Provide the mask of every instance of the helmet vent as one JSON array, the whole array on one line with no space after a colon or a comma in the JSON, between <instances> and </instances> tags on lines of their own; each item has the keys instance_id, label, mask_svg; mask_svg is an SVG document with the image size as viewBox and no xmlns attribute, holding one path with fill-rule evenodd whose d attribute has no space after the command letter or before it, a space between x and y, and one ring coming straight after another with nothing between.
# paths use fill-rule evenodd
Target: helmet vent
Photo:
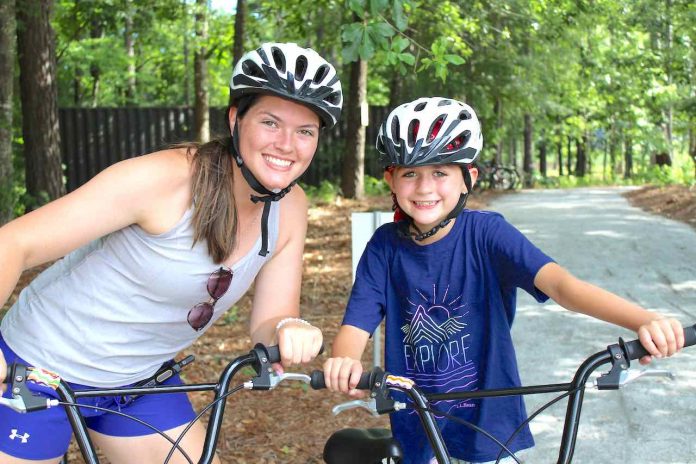
<instances>
[{"instance_id":1,"label":"helmet vent","mask_svg":"<svg viewBox=\"0 0 696 464\"><path fill-rule=\"evenodd\" d=\"M265 78L265 74L255 62L251 60L245 60L242 64L242 69L244 74L254 77L259 78Z\"/></svg>"},{"instance_id":2,"label":"helmet vent","mask_svg":"<svg viewBox=\"0 0 696 464\"><path fill-rule=\"evenodd\" d=\"M341 92L333 92L324 99L327 102L333 105L339 105L340 103L341 96Z\"/></svg>"},{"instance_id":3,"label":"helmet vent","mask_svg":"<svg viewBox=\"0 0 696 464\"><path fill-rule=\"evenodd\" d=\"M459 117L460 120L468 120L472 118L471 114L468 111L464 110L460 112Z\"/></svg>"},{"instance_id":4,"label":"helmet vent","mask_svg":"<svg viewBox=\"0 0 696 464\"><path fill-rule=\"evenodd\" d=\"M296 61L295 72L295 79L299 81L304 80L305 76L308 66L308 59L303 55L299 55Z\"/></svg>"},{"instance_id":5,"label":"helmet vent","mask_svg":"<svg viewBox=\"0 0 696 464\"><path fill-rule=\"evenodd\" d=\"M397 117L393 117L395 118L392 118L391 129L392 135L391 139L395 141L399 141L399 136L400 128L399 121Z\"/></svg>"},{"instance_id":6,"label":"helmet vent","mask_svg":"<svg viewBox=\"0 0 696 464\"><path fill-rule=\"evenodd\" d=\"M408 145L412 147L415 145L416 137L416 136L418 132L420 123L419 120L415 119L410 122L408 129L407 137L407 141Z\"/></svg>"},{"instance_id":7,"label":"helmet vent","mask_svg":"<svg viewBox=\"0 0 696 464\"><path fill-rule=\"evenodd\" d=\"M434 121L430 128L428 132L427 140L425 141L430 142L434 140L443 124L445 120L445 115L442 115Z\"/></svg>"},{"instance_id":8,"label":"helmet vent","mask_svg":"<svg viewBox=\"0 0 696 464\"><path fill-rule=\"evenodd\" d=\"M282 51L276 47L272 47L272 55L274 63L276 68L280 73L284 74L286 70L286 66L285 57Z\"/></svg>"},{"instance_id":9,"label":"helmet vent","mask_svg":"<svg viewBox=\"0 0 696 464\"><path fill-rule=\"evenodd\" d=\"M321 65L317 70L313 79L314 84L318 84L322 82L328 74L329 70L328 66L324 65Z\"/></svg>"},{"instance_id":10,"label":"helmet vent","mask_svg":"<svg viewBox=\"0 0 696 464\"><path fill-rule=\"evenodd\" d=\"M421 111L426 107L427 103L428 102L422 102L415 106L414 111L414 112Z\"/></svg>"},{"instance_id":11,"label":"helmet vent","mask_svg":"<svg viewBox=\"0 0 696 464\"><path fill-rule=\"evenodd\" d=\"M467 144L472 133L468 130L458 136L453 140L445 147L445 151L449 152L453 152L458 150Z\"/></svg>"},{"instance_id":12,"label":"helmet vent","mask_svg":"<svg viewBox=\"0 0 696 464\"><path fill-rule=\"evenodd\" d=\"M437 106L439 107L443 106L447 106L452 104L452 101L448 99L444 99L440 101L439 101Z\"/></svg>"}]
</instances>

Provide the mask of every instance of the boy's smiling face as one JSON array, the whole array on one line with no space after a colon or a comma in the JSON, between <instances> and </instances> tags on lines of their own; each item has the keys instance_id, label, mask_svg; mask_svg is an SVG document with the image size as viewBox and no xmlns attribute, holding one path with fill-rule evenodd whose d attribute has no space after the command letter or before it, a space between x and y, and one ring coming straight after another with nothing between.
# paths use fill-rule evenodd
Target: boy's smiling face
<instances>
[{"instance_id":1,"label":"boy's smiling face","mask_svg":"<svg viewBox=\"0 0 696 464\"><path fill-rule=\"evenodd\" d=\"M385 179L396 196L398 204L402 211L412 218L415 225L422 232L428 231L445 219L458 203L460 195L467 192L461 165L457 164L449 164L414 167L397 166L392 170L385 171ZM478 172L476 168L470 168L472 186L476 180Z\"/></svg>"}]
</instances>

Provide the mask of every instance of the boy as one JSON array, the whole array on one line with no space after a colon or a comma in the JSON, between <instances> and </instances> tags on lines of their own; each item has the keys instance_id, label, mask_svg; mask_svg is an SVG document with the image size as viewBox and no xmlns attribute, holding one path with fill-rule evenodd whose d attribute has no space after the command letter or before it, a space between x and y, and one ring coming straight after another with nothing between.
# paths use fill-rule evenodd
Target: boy
<instances>
[{"instance_id":1,"label":"boy","mask_svg":"<svg viewBox=\"0 0 696 464\"><path fill-rule=\"evenodd\" d=\"M521 287L542 303L550 297L564 307L635 331L650 354L658 357L674 355L683 345L683 329L677 320L664 318L571 275L536 247L497 213L463 209L478 173L473 165L482 147L481 127L471 106L446 98L422 98L395 108L387 117L378 133L377 147L394 200L396 222L380 227L369 242L359 264L355 282L340 331L334 341L332 358L324 363L327 388L357 395L354 388L362 371L360 360L369 336L386 316L385 353L387 372L411 378L428 393L513 387L521 385L510 330L515 314L516 290ZM492 399L438 402L434 407L480 426L504 443L527 416L521 397L505 397ZM494 461L501 449L488 438L454 421L440 421L442 433L454 462L483 463ZM391 415L392 434L401 444L408 463L428 464L433 455L415 412L401 411ZM533 446L533 438L526 426L508 446L514 452ZM515 462L510 457L500 462ZM640 361L650 362L650 355Z\"/></svg>"}]
</instances>

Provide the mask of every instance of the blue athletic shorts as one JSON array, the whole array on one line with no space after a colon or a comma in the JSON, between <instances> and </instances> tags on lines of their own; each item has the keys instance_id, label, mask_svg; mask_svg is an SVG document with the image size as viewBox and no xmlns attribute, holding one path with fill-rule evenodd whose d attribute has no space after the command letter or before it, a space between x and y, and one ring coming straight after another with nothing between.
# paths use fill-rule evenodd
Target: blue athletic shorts
<instances>
[{"instance_id":1,"label":"blue athletic shorts","mask_svg":"<svg viewBox=\"0 0 696 464\"><path fill-rule=\"evenodd\" d=\"M61 456L67 451L72 433L72 429L62 406L40 411L22 414L0 405L0 451L14 457L33 460L51 459ZM189 422L196 416L186 393L165 393L167 394L144 395L123 406L118 401L119 397L79 398L78 403L118 411L135 417L162 431L168 430ZM83 407L81 412L89 429L111 436L126 437L143 436L157 432L131 419L115 414ZM7 345L0 334L0 349L9 365L16 361L23 364L28 364L15 354ZM178 375L174 375L163 383L167 385L179 385L183 383ZM77 384L68 383L73 390L85 390L91 387ZM9 390L3 396L11 397Z\"/></svg>"}]
</instances>

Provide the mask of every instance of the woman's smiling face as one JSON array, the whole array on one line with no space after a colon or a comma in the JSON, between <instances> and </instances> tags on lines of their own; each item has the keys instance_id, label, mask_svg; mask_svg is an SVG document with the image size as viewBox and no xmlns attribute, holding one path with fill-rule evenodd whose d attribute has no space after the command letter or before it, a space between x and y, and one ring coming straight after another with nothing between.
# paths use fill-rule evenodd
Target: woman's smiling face
<instances>
[{"instance_id":1,"label":"woman's smiling face","mask_svg":"<svg viewBox=\"0 0 696 464\"><path fill-rule=\"evenodd\" d=\"M255 100L243 116L239 118L239 150L245 164L261 184L270 190L285 188L305 171L312 159L317 148L320 123L318 115L308 107L277 96L262 95ZM234 126L237 109L233 107L229 112L230 128Z\"/></svg>"}]
</instances>

